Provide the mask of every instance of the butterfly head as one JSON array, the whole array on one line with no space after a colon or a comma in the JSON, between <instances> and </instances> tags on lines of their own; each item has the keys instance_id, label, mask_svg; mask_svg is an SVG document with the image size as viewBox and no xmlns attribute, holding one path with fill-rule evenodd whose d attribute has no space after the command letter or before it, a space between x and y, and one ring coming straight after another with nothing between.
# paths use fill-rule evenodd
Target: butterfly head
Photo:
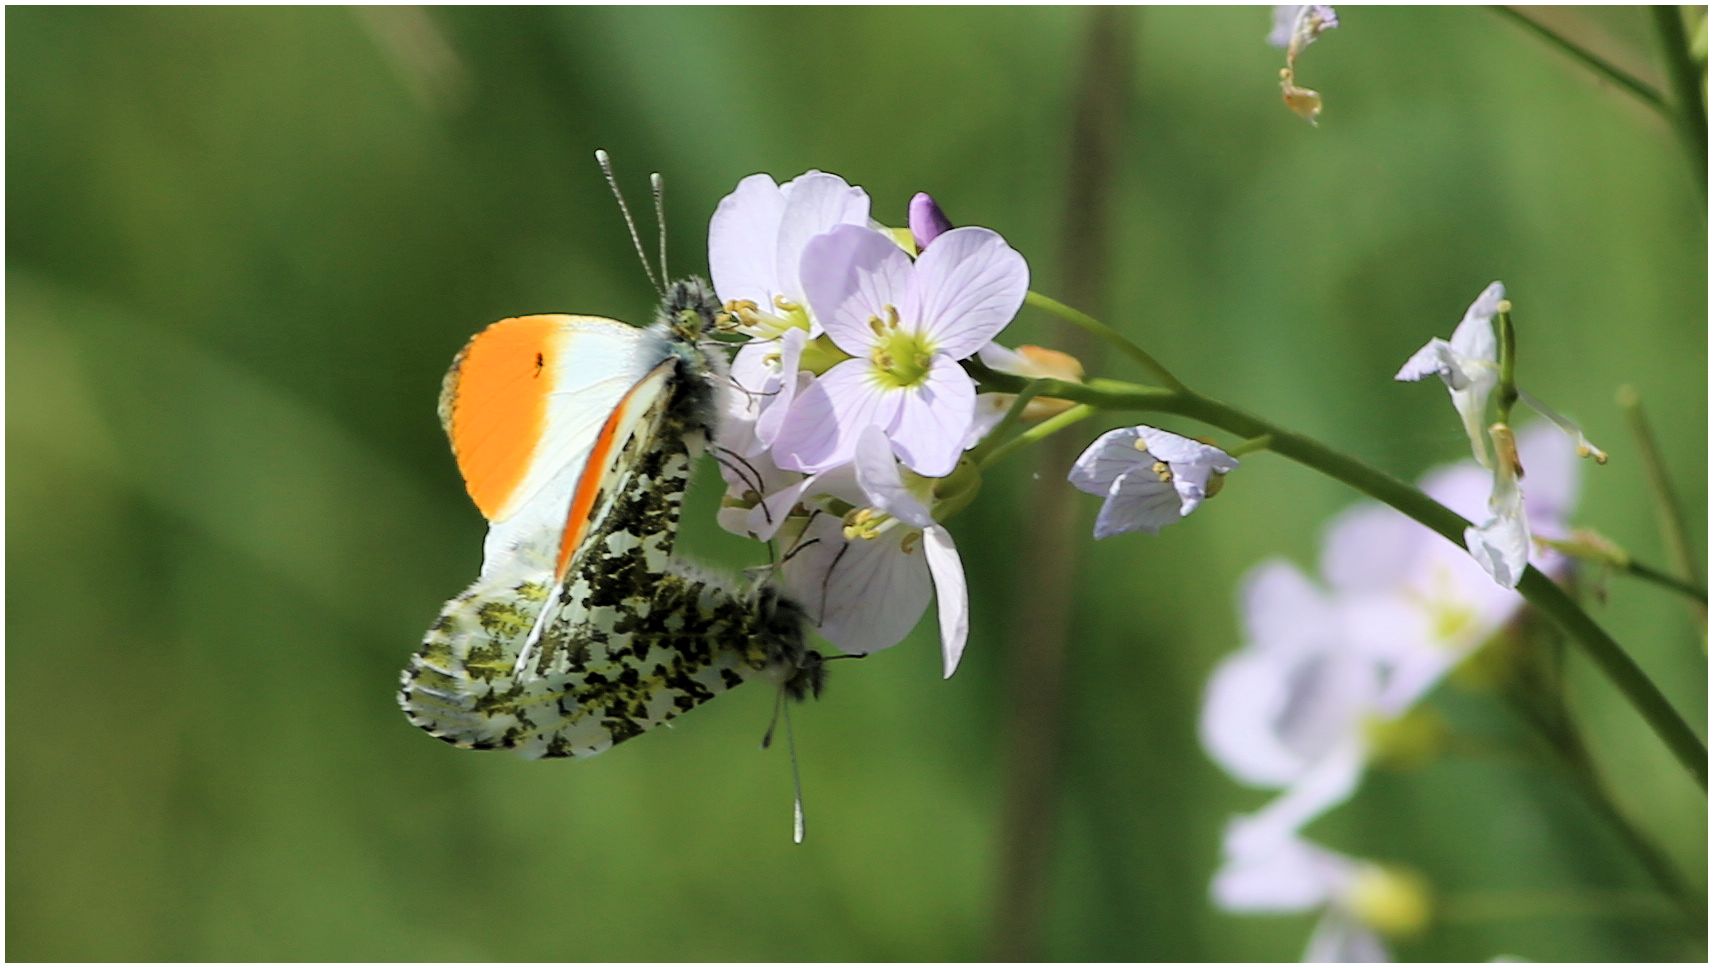
<instances>
[{"instance_id":1,"label":"butterfly head","mask_svg":"<svg viewBox=\"0 0 1713 968\"><path fill-rule=\"evenodd\" d=\"M715 332L724 312L711 285L701 278L692 276L673 281L663 297L656 323L668 330L675 339L692 344L699 342L705 335Z\"/></svg>"}]
</instances>

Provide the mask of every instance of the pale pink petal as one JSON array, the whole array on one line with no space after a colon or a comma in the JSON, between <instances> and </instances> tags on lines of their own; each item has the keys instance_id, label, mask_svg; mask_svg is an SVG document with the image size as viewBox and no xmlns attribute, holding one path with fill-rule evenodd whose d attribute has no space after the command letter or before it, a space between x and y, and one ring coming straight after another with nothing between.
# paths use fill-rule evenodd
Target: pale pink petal
<instances>
[{"instance_id":1,"label":"pale pink petal","mask_svg":"<svg viewBox=\"0 0 1713 968\"><path fill-rule=\"evenodd\" d=\"M1352 916L1336 908L1329 908L1316 925L1301 960L1305 963L1386 963L1392 960L1390 952L1379 935Z\"/></svg>"},{"instance_id":2,"label":"pale pink petal","mask_svg":"<svg viewBox=\"0 0 1713 968\"><path fill-rule=\"evenodd\" d=\"M980 227L962 227L941 234L914 264L921 308L915 320L940 352L959 360L976 353L1010 323L1020 309L1029 286L1029 273L1026 261L995 232Z\"/></svg>"},{"instance_id":3,"label":"pale pink petal","mask_svg":"<svg viewBox=\"0 0 1713 968\"><path fill-rule=\"evenodd\" d=\"M765 174L755 174L742 179L732 193L722 199L709 223L709 265L712 281L722 302L744 299L752 300L765 309L771 306L773 296L781 292L776 268L780 226L786 203L785 197L771 177Z\"/></svg>"},{"instance_id":4,"label":"pale pink petal","mask_svg":"<svg viewBox=\"0 0 1713 968\"><path fill-rule=\"evenodd\" d=\"M1413 574L1424 548L1443 539L1437 534L1392 508L1371 502L1361 502L1339 513L1325 529L1320 560L1321 574L1335 591L1354 594L1381 592L1398 587Z\"/></svg>"},{"instance_id":5,"label":"pale pink petal","mask_svg":"<svg viewBox=\"0 0 1713 968\"><path fill-rule=\"evenodd\" d=\"M871 505L917 528L927 528L936 524L926 504L906 487L891 445L882 429L870 426L862 431L855 449L854 466L858 481Z\"/></svg>"},{"instance_id":6,"label":"pale pink petal","mask_svg":"<svg viewBox=\"0 0 1713 968\"><path fill-rule=\"evenodd\" d=\"M906 466L927 477L942 477L952 472L962 455L975 407L975 388L973 382L957 363L947 356L935 354L927 378L921 385L895 392L903 401L887 432L895 451Z\"/></svg>"},{"instance_id":7,"label":"pale pink petal","mask_svg":"<svg viewBox=\"0 0 1713 968\"><path fill-rule=\"evenodd\" d=\"M1265 788L1279 788L1289 783L1304 771L1303 757L1278 741L1268 720L1286 705L1288 656L1250 648L1229 654L1219 663L1209 681L1201 708L1200 740L1208 755L1226 772L1242 783Z\"/></svg>"},{"instance_id":8,"label":"pale pink petal","mask_svg":"<svg viewBox=\"0 0 1713 968\"><path fill-rule=\"evenodd\" d=\"M1012 375L1030 377L1038 376L1038 368L1016 351L996 342L990 342L978 350L976 355L982 364L995 371Z\"/></svg>"},{"instance_id":9,"label":"pale pink petal","mask_svg":"<svg viewBox=\"0 0 1713 968\"><path fill-rule=\"evenodd\" d=\"M906 321L914 311L914 298L911 287L912 265L908 256L888 237L872 229L840 225L810 241L802 253L801 275L804 291L815 318L838 347L856 357L867 357L878 338L870 320L888 321L890 309Z\"/></svg>"},{"instance_id":10,"label":"pale pink petal","mask_svg":"<svg viewBox=\"0 0 1713 968\"><path fill-rule=\"evenodd\" d=\"M854 455L857 437L868 426L892 426L902 405L904 393L880 386L873 378L872 362L862 359L842 361L799 392L785 416L771 450L780 468L815 474L849 461Z\"/></svg>"},{"instance_id":11,"label":"pale pink petal","mask_svg":"<svg viewBox=\"0 0 1713 968\"><path fill-rule=\"evenodd\" d=\"M866 225L869 212L869 198L862 189L851 186L836 175L811 171L784 185L785 203L775 244L776 273L784 294L794 301L801 301L807 294L799 276L806 248L811 239L839 225Z\"/></svg>"},{"instance_id":12,"label":"pale pink petal","mask_svg":"<svg viewBox=\"0 0 1713 968\"><path fill-rule=\"evenodd\" d=\"M1324 642L1327 630L1335 624L1332 607L1327 597L1297 566L1282 558L1271 558L1253 567L1243 578L1240 593L1244 626L1249 640L1258 647L1291 651L1301 649L1304 645Z\"/></svg>"},{"instance_id":13,"label":"pale pink petal","mask_svg":"<svg viewBox=\"0 0 1713 968\"><path fill-rule=\"evenodd\" d=\"M1154 461L1135 445L1141 439L1138 427L1116 429L1102 434L1077 458L1067 480L1079 490L1102 497L1110 493L1114 482L1120 476L1140 467L1150 466Z\"/></svg>"},{"instance_id":14,"label":"pale pink petal","mask_svg":"<svg viewBox=\"0 0 1713 968\"><path fill-rule=\"evenodd\" d=\"M1093 535L1097 540L1137 530L1152 534L1181 518L1182 499L1174 487L1160 480L1150 468L1144 467L1123 475L1115 480L1097 516Z\"/></svg>"},{"instance_id":15,"label":"pale pink petal","mask_svg":"<svg viewBox=\"0 0 1713 968\"><path fill-rule=\"evenodd\" d=\"M1355 868L1351 859L1302 840L1294 828L1267 822L1251 815L1230 820L1224 834L1222 849L1225 859L1212 884L1213 902L1223 910L1245 913L1282 913L1311 910L1327 905L1349 881Z\"/></svg>"},{"instance_id":16,"label":"pale pink petal","mask_svg":"<svg viewBox=\"0 0 1713 968\"><path fill-rule=\"evenodd\" d=\"M1494 321L1500 302L1505 298L1505 289L1502 283L1496 281L1489 285L1467 309L1464 317L1455 330L1450 342L1453 350L1464 358L1497 363L1498 349Z\"/></svg>"},{"instance_id":17,"label":"pale pink petal","mask_svg":"<svg viewBox=\"0 0 1713 968\"><path fill-rule=\"evenodd\" d=\"M777 377L770 389L771 399L763 399L755 430L757 438L763 447L770 447L778 435L779 429L797 393L812 377L798 371L803 351L808 339L807 331L795 328L784 333L773 351L779 359L771 365Z\"/></svg>"},{"instance_id":18,"label":"pale pink petal","mask_svg":"<svg viewBox=\"0 0 1713 968\"><path fill-rule=\"evenodd\" d=\"M786 589L804 607L809 618L825 638L847 654L865 654L895 645L911 632L925 612L934 588L923 547L914 530L900 526L872 540L846 540L840 518L822 511L811 520L781 568ZM902 544L910 537L909 550Z\"/></svg>"},{"instance_id":19,"label":"pale pink petal","mask_svg":"<svg viewBox=\"0 0 1713 968\"><path fill-rule=\"evenodd\" d=\"M971 424L963 445L965 450L975 447L1001 422L1015 400L1015 395L1000 393L977 393Z\"/></svg>"},{"instance_id":20,"label":"pale pink petal","mask_svg":"<svg viewBox=\"0 0 1713 968\"><path fill-rule=\"evenodd\" d=\"M1575 442L1550 423L1538 420L1517 432L1517 447L1526 472L1528 491L1526 507L1531 525L1544 532L1562 534L1566 527L1565 521L1578 501L1582 461L1577 457Z\"/></svg>"},{"instance_id":21,"label":"pale pink petal","mask_svg":"<svg viewBox=\"0 0 1713 968\"><path fill-rule=\"evenodd\" d=\"M1394 380L1410 382L1418 381L1429 376L1439 376L1453 389L1461 388L1468 381L1457 364L1453 349L1447 341L1436 337L1419 349L1406 362L1395 375Z\"/></svg>"},{"instance_id":22,"label":"pale pink petal","mask_svg":"<svg viewBox=\"0 0 1713 968\"><path fill-rule=\"evenodd\" d=\"M926 528L922 535L923 547L934 584L944 667L944 678L950 678L957 669L967 641L969 612L966 581L959 555L949 531L940 525Z\"/></svg>"},{"instance_id":23,"label":"pale pink petal","mask_svg":"<svg viewBox=\"0 0 1713 968\"><path fill-rule=\"evenodd\" d=\"M1196 509L1205 497L1208 481L1214 473L1226 474L1236 469L1239 462L1219 448L1153 427L1139 426L1138 430L1152 455L1170 465L1173 486L1181 500L1179 516L1187 516Z\"/></svg>"}]
</instances>

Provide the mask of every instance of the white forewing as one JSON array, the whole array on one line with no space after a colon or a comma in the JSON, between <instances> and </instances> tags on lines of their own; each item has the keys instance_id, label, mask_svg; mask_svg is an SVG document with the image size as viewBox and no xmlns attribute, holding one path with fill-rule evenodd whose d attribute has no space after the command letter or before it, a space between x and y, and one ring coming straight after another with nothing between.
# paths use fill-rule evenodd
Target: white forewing
<instances>
[{"instance_id":1,"label":"white forewing","mask_svg":"<svg viewBox=\"0 0 1713 968\"><path fill-rule=\"evenodd\" d=\"M554 385L550 392L545 425L525 477L506 507L492 519L484 547L483 575L488 575L520 542L545 531L556 533L564 527L573 493L605 422L627 393L666 357L669 350L659 334L602 317L572 316L563 334L552 373Z\"/></svg>"}]
</instances>

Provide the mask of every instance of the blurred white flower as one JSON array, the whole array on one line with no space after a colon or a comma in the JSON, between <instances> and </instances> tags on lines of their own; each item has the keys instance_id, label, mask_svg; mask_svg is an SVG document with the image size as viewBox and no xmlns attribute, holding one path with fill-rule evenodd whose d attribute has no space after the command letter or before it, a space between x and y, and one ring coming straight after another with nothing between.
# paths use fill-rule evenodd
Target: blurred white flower
<instances>
[{"instance_id":1,"label":"blurred white flower","mask_svg":"<svg viewBox=\"0 0 1713 968\"><path fill-rule=\"evenodd\" d=\"M1079 490L1105 498L1093 529L1096 540L1137 529L1151 534L1194 511L1201 501L1219 491L1223 476L1238 467L1238 461L1216 447L1149 426L1138 426L1110 431L1097 438L1076 461L1067 479Z\"/></svg>"},{"instance_id":2,"label":"blurred white flower","mask_svg":"<svg viewBox=\"0 0 1713 968\"><path fill-rule=\"evenodd\" d=\"M1279 829L1296 829L1352 795L1369 763L1380 757L1402 763L1431 750L1438 739L1437 722L1413 710L1452 668L1493 637L1524 603L1519 594L1497 585L1468 554L1390 507L1364 502L1338 515L1325 531L1320 568L1324 589L1292 565L1275 559L1257 566L1243 584L1242 601L1245 644L1217 665L1204 698L1199 734L1211 758L1241 783L1285 791L1260 816ZM1566 517L1576 497L1577 461L1565 438L1543 423L1523 430L1518 446L1533 468L1536 497L1527 509L1537 532L1567 535ZM1490 475L1469 460L1428 474L1421 485L1431 497L1468 516L1485 501ZM1562 555L1540 549L1533 561L1549 574L1564 567Z\"/></svg>"},{"instance_id":3,"label":"blurred white flower","mask_svg":"<svg viewBox=\"0 0 1713 968\"><path fill-rule=\"evenodd\" d=\"M1278 808L1294 817L1288 825L1297 826L1347 798L1355 789L1368 755L1364 724L1379 713L1383 671L1374 656L1346 638L1337 606L1291 564L1273 560L1257 567L1244 582L1243 611L1248 640L1243 648L1225 658L1216 669L1206 690L1200 723L1201 739L1210 756L1234 778L1249 785L1272 789L1290 788L1288 803Z\"/></svg>"},{"instance_id":4,"label":"blurred white flower","mask_svg":"<svg viewBox=\"0 0 1713 968\"><path fill-rule=\"evenodd\" d=\"M1424 928L1431 914L1429 893L1420 878L1406 872L1329 850L1304 840L1296 829L1255 822L1255 818L1236 818L1226 827L1222 864L1211 885L1212 900L1221 910L1243 914L1286 914L1318 911L1322 913L1302 958L1304 962L1375 962L1391 960L1384 936L1408 937Z\"/></svg>"}]
</instances>

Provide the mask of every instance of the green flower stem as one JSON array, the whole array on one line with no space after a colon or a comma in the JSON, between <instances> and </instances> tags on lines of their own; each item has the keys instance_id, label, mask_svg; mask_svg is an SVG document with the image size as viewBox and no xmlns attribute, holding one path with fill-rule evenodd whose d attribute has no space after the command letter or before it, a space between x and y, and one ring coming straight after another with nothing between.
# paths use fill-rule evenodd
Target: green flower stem
<instances>
[{"instance_id":1,"label":"green flower stem","mask_svg":"<svg viewBox=\"0 0 1713 968\"><path fill-rule=\"evenodd\" d=\"M1085 313L1032 290L1027 293L1025 300L1026 304L1050 313L1097 336L1111 344L1140 365L1155 379L1164 386L1176 389L1185 389L1184 384L1150 354L1115 330Z\"/></svg>"},{"instance_id":2,"label":"green flower stem","mask_svg":"<svg viewBox=\"0 0 1713 968\"><path fill-rule=\"evenodd\" d=\"M1546 747L1547 764L1574 786L1587 804L1607 823L1657 885L1696 930L1697 935L1705 935L1707 900L1685 881L1667 852L1656 845L1652 838L1629 818L1606 787L1580 734L1565 708L1561 674L1554 672L1548 682L1537 683L1533 687L1508 690L1506 695L1516 713L1537 732L1540 743Z\"/></svg>"},{"instance_id":3,"label":"green flower stem","mask_svg":"<svg viewBox=\"0 0 1713 968\"><path fill-rule=\"evenodd\" d=\"M1043 421L1012 439L999 445L978 460L978 466L985 469L1017 450L1037 442L1092 415L1097 408L1087 405L1078 405Z\"/></svg>"},{"instance_id":4,"label":"green flower stem","mask_svg":"<svg viewBox=\"0 0 1713 968\"><path fill-rule=\"evenodd\" d=\"M1702 94L1700 72L1694 61L1679 8L1673 5L1651 7L1673 91L1671 110L1667 112L1687 149L1703 198L1707 195L1708 141L1706 109Z\"/></svg>"},{"instance_id":5,"label":"green flower stem","mask_svg":"<svg viewBox=\"0 0 1713 968\"><path fill-rule=\"evenodd\" d=\"M1189 390L1148 387L1097 378L1084 383L1056 380L1039 380L1039 393L1078 401L1095 409L1166 412L1192 418L1245 437L1271 436L1270 450L1343 482L1413 518L1461 548L1470 522L1410 485L1304 435L1290 432L1254 415ZM1627 699L1705 792L1707 780L1707 749L1699 737L1622 648L1558 586L1531 565L1516 590L1528 601L1565 631ZM1027 381L977 367L976 374L989 389L1019 393Z\"/></svg>"},{"instance_id":6,"label":"green flower stem","mask_svg":"<svg viewBox=\"0 0 1713 968\"><path fill-rule=\"evenodd\" d=\"M1495 396L1498 423L1509 425L1512 410L1519 396L1516 381L1516 338L1508 301L1501 301L1497 319L1499 342L1499 361L1500 377Z\"/></svg>"},{"instance_id":7,"label":"green flower stem","mask_svg":"<svg viewBox=\"0 0 1713 968\"><path fill-rule=\"evenodd\" d=\"M1705 630L1707 598L1693 550L1688 526L1667 472L1650 424L1641 406L1639 395L1633 387L1626 386L1619 389L1617 401L1628 423L1650 486L1659 527L1676 575L1693 588L1700 585L1698 599L1702 605L1696 616Z\"/></svg>"},{"instance_id":8,"label":"green flower stem","mask_svg":"<svg viewBox=\"0 0 1713 968\"><path fill-rule=\"evenodd\" d=\"M1232 457L1239 457L1247 454L1266 450L1270 448L1272 443L1271 435L1263 435L1242 441L1230 447L1225 448L1225 452Z\"/></svg>"},{"instance_id":9,"label":"green flower stem","mask_svg":"<svg viewBox=\"0 0 1713 968\"><path fill-rule=\"evenodd\" d=\"M1669 117L1670 109L1664 96L1653 87L1516 9L1505 5L1488 8L1532 32L1636 97L1650 107Z\"/></svg>"},{"instance_id":10,"label":"green flower stem","mask_svg":"<svg viewBox=\"0 0 1713 968\"><path fill-rule=\"evenodd\" d=\"M1684 595L1700 605L1703 619L1708 601L1707 591L1704 586L1681 579L1660 570L1631 559L1620 567L1621 571L1636 578L1653 583L1667 589Z\"/></svg>"}]
</instances>

